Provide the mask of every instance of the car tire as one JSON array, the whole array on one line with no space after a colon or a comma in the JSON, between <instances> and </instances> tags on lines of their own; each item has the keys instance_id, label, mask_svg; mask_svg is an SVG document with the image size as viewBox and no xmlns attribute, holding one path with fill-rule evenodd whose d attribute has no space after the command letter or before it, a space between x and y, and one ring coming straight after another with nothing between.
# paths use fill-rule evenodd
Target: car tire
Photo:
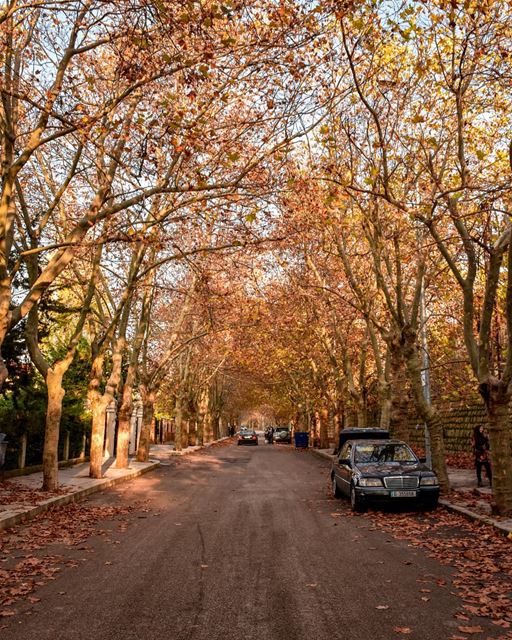
<instances>
[{"instance_id":1,"label":"car tire","mask_svg":"<svg viewBox=\"0 0 512 640\"><path fill-rule=\"evenodd\" d=\"M362 513L366 511L366 507L360 498L357 494L355 490L355 486L351 483L350 490L350 499L352 511L359 513Z\"/></svg>"},{"instance_id":2,"label":"car tire","mask_svg":"<svg viewBox=\"0 0 512 640\"><path fill-rule=\"evenodd\" d=\"M339 488L337 484L335 476L333 474L332 479L332 483L331 488L332 496L335 498L339 498L341 497L341 493Z\"/></svg>"}]
</instances>

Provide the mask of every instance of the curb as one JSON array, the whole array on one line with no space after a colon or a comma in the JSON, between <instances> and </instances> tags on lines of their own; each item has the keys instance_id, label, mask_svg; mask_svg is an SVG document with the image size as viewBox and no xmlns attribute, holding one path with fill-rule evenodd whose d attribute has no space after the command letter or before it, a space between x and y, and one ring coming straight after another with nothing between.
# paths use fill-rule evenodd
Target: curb
<instances>
[{"instance_id":1,"label":"curb","mask_svg":"<svg viewBox=\"0 0 512 640\"><path fill-rule=\"evenodd\" d=\"M329 461L333 462L335 458L335 456L314 448L310 448L309 450L315 455L320 458L329 460Z\"/></svg>"},{"instance_id":2,"label":"curb","mask_svg":"<svg viewBox=\"0 0 512 640\"><path fill-rule=\"evenodd\" d=\"M438 503L449 511L464 516L469 520L478 521L491 526L496 529L499 533L508 537L512 540L512 531L511 527L501 523L498 521L490 517L476 513L465 507L454 504L445 499L440 498Z\"/></svg>"},{"instance_id":3,"label":"curb","mask_svg":"<svg viewBox=\"0 0 512 640\"><path fill-rule=\"evenodd\" d=\"M128 474L117 478L107 478L99 480L97 484L78 490L62 496L51 498L25 511L13 514L13 515L0 516L0 531L30 520L34 518L38 515L54 507L62 506L74 502L79 501L89 495L112 487L125 481L131 480L155 469L160 466L160 461L155 461L146 467L135 470Z\"/></svg>"},{"instance_id":4,"label":"curb","mask_svg":"<svg viewBox=\"0 0 512 640\"><path fill-rule=\"evenodd\" d=\"M490 517L476 513L465 507L457 505L443 498L439 498L439 504L449 511L463 516L470 520L484 523L493 527L496 531L512 540L512 529L510 525L503 524L500 522ZM322 451L311 448L310 451L315 455L323 459L326 459L332 462L335 457Z\"/></svg>"}]
</instances>

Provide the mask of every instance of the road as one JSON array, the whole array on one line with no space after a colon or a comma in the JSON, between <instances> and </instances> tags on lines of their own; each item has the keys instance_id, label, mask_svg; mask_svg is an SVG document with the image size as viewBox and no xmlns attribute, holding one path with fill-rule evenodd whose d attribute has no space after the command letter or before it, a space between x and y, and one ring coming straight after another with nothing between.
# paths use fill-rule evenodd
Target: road
<instances>
[{"instance_id":1,"label":"road","mask_svg":"<svg viewBox=\"0 0 512 640\"><path fill-rule=\"evenodd\" d=\"M95 496L88 501L98 505L123 504L144 499L144 506L129 515L127 528L106 522L103 534L89 540L89 553L84 553L84 547L51 549L65 558L81 557L79 567L64 567L57 579L37 589L38 604L25 604L0 635L11 640L53 639L74 640L331 640L335 639L378 640L405 637L415 640L447 639L457 635L457 620L453 617L460 603L450 589L451 572L422 550L377 529L369 516L352 516L344 502L331 499L328 492L328 464L310 454L280 445L265 445L261 439L259 447L224 446L177 460L117 490Z\"/></svg>"}]
</instances>

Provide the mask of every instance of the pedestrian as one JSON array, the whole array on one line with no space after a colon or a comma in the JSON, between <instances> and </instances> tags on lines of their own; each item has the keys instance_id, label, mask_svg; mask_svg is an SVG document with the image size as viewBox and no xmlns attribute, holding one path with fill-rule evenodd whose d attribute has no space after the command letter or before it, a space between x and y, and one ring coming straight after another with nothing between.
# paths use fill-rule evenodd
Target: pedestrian
<instances>
[{"instance_id":1,"label":"pedestrian","mask_svg":"<svg viewBox=\"0 0 512 640\"><path fill-rule=\"evenodd\" d=\"M475 458L475 463L478 487L482 487L482 467L485 468L486 474L489 481L489 485L492 486L492 473L489 458L489 440L484 425L480 424L475 427L474 429L472 441L473 447L473 451Z\"/></svg>"}]
</instances>

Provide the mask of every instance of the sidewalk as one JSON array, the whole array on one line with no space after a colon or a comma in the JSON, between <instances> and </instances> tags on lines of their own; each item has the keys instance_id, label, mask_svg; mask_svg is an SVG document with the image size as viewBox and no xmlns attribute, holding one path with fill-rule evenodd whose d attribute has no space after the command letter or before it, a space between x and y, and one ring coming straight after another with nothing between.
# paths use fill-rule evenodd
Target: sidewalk
<instances>
[{"instance_id":1,"label":"sidewalk","mask_svg":"<svg viewBox=\"0 0 512 640\"><path fill-rule=\"evenodd\" d=\"M59 490L55 492L40 492L43 476L42 471L9 479L0 484L0 531L32 518L53 507L64 505L74 501L78 501L91 494L111 487L119 483L131 480L160 466L167 466L171 457L186 455L228 439L223 438L201 446L188 447L179 452L174 450L174 444L157 444L150 447L150 461L146 463L137 462L134 458L129 458L129 469L115 469L115 458L108 459L103 466L103 479L94 479L89 477L89 463L83 463L59 470Z\"/></svg>"},{"instance_id":2,"label":"sidewalk","mask_svg":"<svg viewBox=\"0 0 512 640\"><path fill-rule=\"evenodd\" d=\"M159 466L161 462L155 461L143 463L130 459L128 469L113 469L114 459L110 459L104 463L104 477L100 479L89 478L89 464L85 463L59 470L59 490L55 492L43 492L39 490L42 485L43 473L38 472L4 481L0 486L0 530L11 527L23 521L28 520L49 509L83 499L87 495L109 488L121 482L128 481L152 470Z\"/></svg>"},{"instance_id":3,"label":"sidewalk","mask_svg":"<svg viewBox=\"0 0 512 640\"><path fill-rule=\"evenodd\" d=\"M444 497L439 500L440 504L450 511L458 513L470 519L482 522L492 526L501 533L512 539L512 518L508 519L492 516L490 505L491 490L488 486L477 488L476 473L471 469L459 469L449 467L448 474L452 490L448 497ZM337 457L332 454L333 449L317 449L311 448L312 453L333 462Z\"/></svg>"}]
</instances>

